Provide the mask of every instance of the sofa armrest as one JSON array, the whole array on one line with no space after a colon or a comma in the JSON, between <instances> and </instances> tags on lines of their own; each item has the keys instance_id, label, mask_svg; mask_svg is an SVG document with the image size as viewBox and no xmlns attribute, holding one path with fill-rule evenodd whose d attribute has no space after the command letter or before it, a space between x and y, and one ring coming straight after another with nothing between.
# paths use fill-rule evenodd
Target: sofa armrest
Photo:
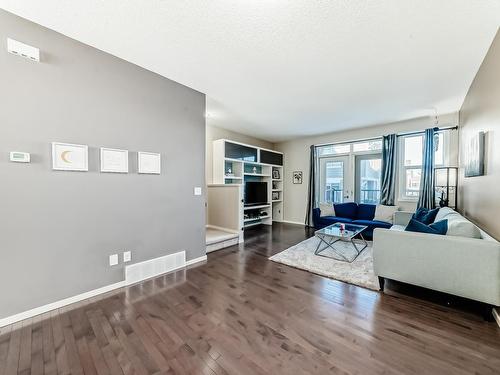
<instances>
[{"instance_id":1,"label":"sofa armrest","mask_svg":"<svg viewBox=\"0 0 500 375\"><path fill-rule=\"evenodd\" d=\"M413 212L405 211L397 211L394 213L393 224L396 225L401 225L406 227L412 217L414 213Z\"/></svg>"},{"instance_id":2,"label":"sofa armrest","mask_svg":"<svg viewBox=\"0 0 500 375\"><path fill-rule=\"evenodd\" d=\"M376 229L374 233L373 252L374 269L375 275L408 283L476 300L498 306L500 305L500 243L495 241L451 236L381 229Z\"/></svg>"}]
</instances>

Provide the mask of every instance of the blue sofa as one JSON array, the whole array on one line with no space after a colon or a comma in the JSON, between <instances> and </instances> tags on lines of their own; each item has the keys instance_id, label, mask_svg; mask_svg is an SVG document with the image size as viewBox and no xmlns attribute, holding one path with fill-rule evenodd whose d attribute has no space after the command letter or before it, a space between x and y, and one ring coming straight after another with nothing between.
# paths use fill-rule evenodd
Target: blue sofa
<instances>
[{"instance_id":1,"label":"blue sofa","mask_svg":"<svg viewBox=\"0 0 500 375\"><path fill-rule=\"evenodd\" d=\"M368 228L363 233L364 239L372 239L374 228L383 228L387 229L391 228L392 224L387 222L374 220L376 205L368 204L359 204L352 202L347 202L349 203L334 204L334 207L336 216L320 216L321 212L319 208L315 208L313 211L313 220L315 228L319 229L335 223L349 223L367 226Z\"/></svg>"}]
</instances>

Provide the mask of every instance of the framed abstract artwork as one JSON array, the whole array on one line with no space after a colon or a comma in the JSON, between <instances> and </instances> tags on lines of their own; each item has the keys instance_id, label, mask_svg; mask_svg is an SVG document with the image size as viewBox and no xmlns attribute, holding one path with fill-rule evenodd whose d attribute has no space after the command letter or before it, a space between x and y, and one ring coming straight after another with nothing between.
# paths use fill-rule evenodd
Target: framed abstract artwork
<instances>
[{"instance_id":1,"label":"framed abstract artwork","mask_svg":"<svg viewBox=\"0 0 500 375\"><path fill-rule=\"evenodd\" d=\"M145 152L138 152L138 173L143 174L161 174L161 154L157 153Z\"/></svg>"},{"instance_id":2,"label":"framed abstract artwork","mask_svg":"<svg viewBox=\"0 0 500 375\"><path fill-rule=\"evenodd\" d=\"M465 161L465 177L473 177L480 176L484 175L484 158L485 136L485 132L479 132L470 138L469 142L466 146L464 155Z\"/></svg>"},{"instance_id":3,"label":"framed abstract artwork","mask_svg":"<svg viewBox=\"0 0 500 375\"><path fill-rule=\"evenodd\" d=\"M293 184L302 184L303 176L303 172L301 171L294 171L293 174Z\"/></svg>"},{"instance_id":4,"label":"framed abstract artwork","mask_svg":"<svg viewBox=\"0 0 500 375\"><path fill-rule=\"evenodd\" d=\"M52 142L52 170L75 171L88 171L88 146L86 145Z\"/></svg>"},{"instance_id":5,"label":"framed abstract artwork","mask_svg":"<svg viewBox=\"0 0 500 375\"><path fill-rule=\"evenodd\" d=\"M100 156L101 172L118 173L128 173L128 151L126 150L107 148L100 148Z\"/></svg>"}]
</instances>

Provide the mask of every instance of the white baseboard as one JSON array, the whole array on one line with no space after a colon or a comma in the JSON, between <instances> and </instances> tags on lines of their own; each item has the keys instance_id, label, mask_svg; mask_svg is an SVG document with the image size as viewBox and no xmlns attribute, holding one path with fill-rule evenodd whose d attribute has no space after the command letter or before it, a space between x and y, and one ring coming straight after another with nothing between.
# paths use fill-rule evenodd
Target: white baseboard
<instances>
[{"instance_id":1,"label":"white baseboard","mask_svg":"<svg viewBox=\"0 0 500 375\"><path fill-rule=\"evenodd\" d=\"M288 220L282 220L281 222L285 223L294 224L305 226L305 223L301 222L292 221Z\"/></svg>"},{"instance_id":2,"label":"white baseboard","mask_svg":"<svg viewBox=\"0 0 500 375\"><path fill-rule=\"evenodd\" d=\"M35 308L0 319L0 327L3 327L47 312L73 304L111 291L123 287L127 286L127 280L122 281L89 291L70 297ZM165 273L174 271L192 265L196 263L206 261L208 256L204 255L184 262L182 266L167 270ZM151 277L144 277L143 281L147 279ZM140 280L134 281L139 282Z\"/></svg>"},{"instance_id":3,"label":"white baseboard","mask_svg":"<svg viewBox=\"0 0 500 375\"><path fill-rule=\"evenodd\" d=\"M205 255L203 256L186 261L186 266L192 265L199 262L207 261L207 255Z\"/></svg>"},{"instance_id":4,"label":"white baseboard","mask_svg":"<svg viewBox=\"0 0 500 375\"><path fill-rule=\"evenodd\" d=\"M498 308L493 308L493 311L492 312L495 319L498 325L500 326L500 312L499 314Z\"/></svg>"},{"instance_id":5,"label":"white baseboard","mask_svg":"<svg viewBox=\"0 0 500 375\"><path fill-rule=\"evenodd\" d=\"M26 311L1 319L0 320L0 327L15 323L62 307L108 292L125 286L125 281L120 281L120 282L112 284L86 292L35 308Z\"/></svg>"}]
</instances>

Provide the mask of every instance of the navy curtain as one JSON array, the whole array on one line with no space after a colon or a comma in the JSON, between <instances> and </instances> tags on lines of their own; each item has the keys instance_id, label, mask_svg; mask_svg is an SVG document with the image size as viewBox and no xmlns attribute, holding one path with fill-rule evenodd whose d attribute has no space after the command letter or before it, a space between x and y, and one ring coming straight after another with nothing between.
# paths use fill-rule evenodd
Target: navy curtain
<instances>
[{"instance_id":1,"label":"navy curtain","mask_svg":"<svg viewBox=\"0 0 500 375\"><path fill-rule=\"evenodd\" d=\"M315 184L316 178L316 148L313 144L310 148L309 184L308 185L308 195L307 208L305 222L306 225L311 227L314 226L313 219L313 209L315 208L316 202L315 192L316 190Z\"/></svg>"},{"instance_id":2,"label":"navy curtain","mask_svg":"<svg viewBox=\"0 0 500 375\"><path fill-rule=\"evenodd\" d=\"M397 138L396 134L391 134L383 137L382 160L381 183L381 187L380 204L385 205L395 205L396 176Z\"/></svg>"},{"instance_id":3,"label":"navy curtain","mask_svg":"<svg viewBox=\"0 0 500 375\"><path fill-rule=\"evenodd\" d=\"M434 144L434 139L435 129L426 129L425 132L423 149L422 170L420 185L419 199L417 204L417 208L424 207L432 210L435 206L434 175L434 157L435 153Z\"/></svg>"}]
</instances>

